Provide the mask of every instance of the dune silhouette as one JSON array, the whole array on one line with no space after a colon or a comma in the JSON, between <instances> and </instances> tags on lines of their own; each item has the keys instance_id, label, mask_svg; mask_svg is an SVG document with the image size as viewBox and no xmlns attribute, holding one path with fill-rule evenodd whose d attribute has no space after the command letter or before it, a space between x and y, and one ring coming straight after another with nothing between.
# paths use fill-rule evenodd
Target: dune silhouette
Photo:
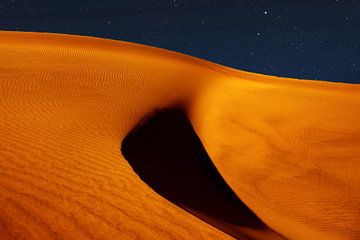
<instances>
[{"instance_id":1,"label":"dune silhouette","mask_svg":"<svg viewBox=\"0 0 360 240\"><path fill-rule=\"evenodd\" d=\"M0 32L0 239L275 239L322 240L357 239L360 234L359 179L360 165L360 85L283 78L245 72L174 52L138 44L97 38L46 33Z\"/></svg>"}]
</instances>

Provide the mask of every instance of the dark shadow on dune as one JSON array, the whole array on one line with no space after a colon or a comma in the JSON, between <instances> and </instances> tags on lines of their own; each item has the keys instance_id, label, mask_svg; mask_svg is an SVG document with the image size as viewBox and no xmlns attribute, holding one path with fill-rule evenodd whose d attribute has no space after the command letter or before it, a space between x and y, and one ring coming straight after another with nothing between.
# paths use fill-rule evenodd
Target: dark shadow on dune
<instances>
[{"instance_id":1,"label":"dark shadow on dune","mask_svg":"<svg viewBox=\"0 0 360 240\"><path fill-rule=\"evenodd\" d=\"M156 112L131 131L122 143L122 153L140 178L159 194L165 198L219 229L239 239L256 239L253 234L249 234L245 229L258 230L261 234L266 233L261 239L270 233L271 239L281 239L281 237L269 229L237 196L226 183L213 164L206 152L200 140L194 131L190 122L184 113L178 109L169 109Z\"/></svg>"}]
</instances>

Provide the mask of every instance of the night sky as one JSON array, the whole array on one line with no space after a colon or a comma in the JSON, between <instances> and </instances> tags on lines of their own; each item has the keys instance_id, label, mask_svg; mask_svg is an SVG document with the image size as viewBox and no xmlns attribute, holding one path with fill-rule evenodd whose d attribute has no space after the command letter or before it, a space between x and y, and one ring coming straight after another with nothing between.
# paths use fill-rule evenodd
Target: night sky
<instances>
[{"instance_id":1,"label":"night sky","mask_svg":"<svg viewBox=\"0 0 360 240\"><path fill-rule=\"evenodd\" d=\"M0 0L0 30L11 30L53 32L96 36L140 43L173 50L243 70L280 76L354 83L360 83L360 0L284 0L280 1L242 0L83 0L62 1L44 0Z\"/></svg>"}]
</instances>

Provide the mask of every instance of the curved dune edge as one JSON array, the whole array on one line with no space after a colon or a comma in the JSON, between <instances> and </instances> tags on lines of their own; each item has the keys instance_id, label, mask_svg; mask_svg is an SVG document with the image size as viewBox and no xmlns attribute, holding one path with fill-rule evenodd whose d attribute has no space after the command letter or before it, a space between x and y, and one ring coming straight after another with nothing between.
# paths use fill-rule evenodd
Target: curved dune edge
<instances>
[{"instance_id":1,"label":"curved dune edge","mask_svg":"<svg viewBox=\"0 0 360 240\"><path fill-rule=\"evenodd\" d=\"M235 193L270 227L290 239L355 239L359 234L359 192L360 120L360 89L358 85L310 81L298 81L243 72L177 53L136 44L86 37L37 33L0 32L0 140L0 187L0 231L2 238L48 239L53 238L76 239L137 239L141 238L168 239L229 239L227 235L165 200L140 180L120 153L119 145L126 135L142 118L156 109L181 105L186 111L197 133L218 170Z\"/></svg>"}]
</instances>

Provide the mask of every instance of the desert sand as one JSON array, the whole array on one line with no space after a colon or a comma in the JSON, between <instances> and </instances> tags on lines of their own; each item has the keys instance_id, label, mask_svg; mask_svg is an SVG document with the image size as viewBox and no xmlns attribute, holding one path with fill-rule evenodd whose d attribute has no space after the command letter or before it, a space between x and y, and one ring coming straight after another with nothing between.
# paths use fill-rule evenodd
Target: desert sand
<instances>
[{"instance_id":1,"label":"desert sand","mask_svg":"<svg viewBox=\"0 0 360 240\"><path fill-rule=\"evenodd\" d=\"M280 239L358 239L360 234L360 85L290 79L245 72L166 50L125 42L95 38L57 34L12 32L2 31L0 38L0 239ZM162 121L152 124L144 135L130 134L145 122L156 110L177 108L182 114L170 114L174 121L161 135L159 129L168 124ZM163 184L156 176L164 167L179 177ZM154 135L163 136L160 148L152 143ZM187 152L193 145L186 145L191 134L195 134L193 151ZM173 135L182 134L175 142L177 150L169 143ZM185 125L176 132L180 117ZM170 151L178 151L189 153L181 156ZM162 158L175 164L155 161ZM204 188L204 193L197 194L199 188ZM191 164L201 158L204 162ZM163 157L162 152L171 154Z\"/></svg>"}]
</instances>

